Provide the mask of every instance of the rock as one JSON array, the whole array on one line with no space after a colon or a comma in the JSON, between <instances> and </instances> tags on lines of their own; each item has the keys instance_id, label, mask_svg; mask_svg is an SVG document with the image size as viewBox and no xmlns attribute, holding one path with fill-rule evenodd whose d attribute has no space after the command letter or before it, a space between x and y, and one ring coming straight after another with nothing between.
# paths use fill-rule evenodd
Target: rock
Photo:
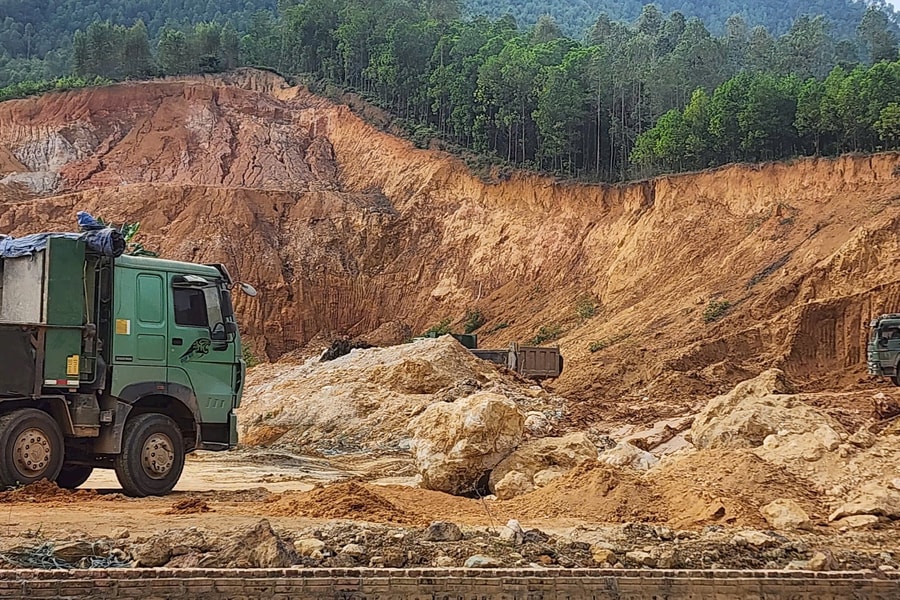
<instances>
[{"instance_id":1,"label":"rock","mask_svg":"<svg viewBox=\"0 0 900 600\"><path fill-rule=\"evenodd\" d=\"M106 553L97 548L95 544L84 541L75 541L63 543L55 547L53 552L56 558L73 565L84 558L95 556Z\"/></svg>"},{"instance_id":2,"label":"rock","mask_svg":"<svg viewBox=\"0 0 900 600\"><path fill-rule=\"evenodd\" d=\"M523 543L545 543L551 539L549 535L537 529L532 529L525 532L523 536Z\"/></svg>"},{"instance_id":3,"label":"rock","mask_svg":"<svg viewBox=\"0 0 900 600\"><path fill-rule=\"evenodd\" d=\"M510 529L520 535L524 535L524 530L518 520L514 519L510 519L507 524L506 527Z\"/></svg>"},{"instance_id":4,"label":"rock","mask_svg":"<svg viewBox=\"0 0 900 600\"><path fill-rule=\"evenodd\" d=\"M439 568L451 568L456 566L456 561L451 557L445 555L441 555L434 558L432 563L434 567Z\"/></svg>"},{"instance_id":5,"label":"rock","mask_svg":"<svg viewBox=\"0 0 900 600\"><path fill-rule=\"evenodd\" d=\"M890 482L890 486L894 489L900 491L900 478L896 479L894 479Z\"/></svg>"},{"instance_id":6,"label":"rock","mask_svg":"<svg viewBox=\"0 0 900 600\"><path fill-rule=\"evenodd\" d=\"M834 559L830 552L820 552L815 553L807 562L808 569L812 571L820 571L833 570L834 566Z\"/></svg>"},{"instance_id":7,"label":"rock","mask_svg":"<svg viewBox=\"0 0 900 600\"><path fill-rule=\"evenodd\" d=\"M546 436L552 431L552 424L544 413L534 411L526 413L524 425L525 433L529 436L539 438Z\"/></svg>"},{"instance_id":8,"label":"rock","mask_svg":"<svg viewBox=\"0 0 900 600\"><path fill-rule=\"evenodd\" d=\"M119 540L123 539L127 539L130 537L130 533L128 529L121 528L123 529L118 529L113 531L111 535L111 539Z\"/></svg>"},{"instance_id":9,"label":"rock","mask_svg":"<svg viewBox=\"0 0 900 600\"><path fill-rule=\"evenodd\" d=\"M512 519L508 521L507 525L500 529L500 533L499 536L502 541L518 545L519 544L523 543L525 533L520 524L517 520Z\"/></svg>"},{"instance_id":10,"label":"rock","mask_svg":"<svg viewBox=\"0 0 900 600\"><path fill-rule=\"evenodd\" d=\"M384 551L383 562L383 566L387 568L403 568L406 564L408 558L406 552L397 548L388 548Z\"/></svg>"},{"instance_id":11,"label":"rock","mask_svg":"<svg viewBox=\"0 0 900 600\"><path fill-rule=\"evenodd\" d=\"M878 523L880 519L876 516L872 515L853 515L840 519L835 522L835 525L841 528L848 528L853 529L866 527Z\"/></svg>"},{"instance_id":12,"label":"rock","mask_svg":"<svg viewBox=\"0 0 900 600\"><path fill-rule=\"evenodd\" d=\"M490 489L501 499L508 499L528 492L547 483L561 474L590 460L597 459L597 449L584 433L577 433L559 438L545 438L526 441L492 470L489 482ZM504 483L499 483L513 473L519 473Z\"/></svg>"},{"instance_id":13,"label":"rock","mask_svg":"<svg viewBox=\"0 0 900 600\"><path fill-rule=\"evenodd\" d=\"M753 530L746 530L738 533L732 539L732 544L743 547L750 546L758 548L777 546L778 540L762 532Z\"/></svg>"},{"instance_id":14,"label":"rock","mask_svg":"<svg viewBox=\"0 0 900 600\"><path fill-rule=\"evenodd\" d=\"M596 545L591 548L592 561L598 565L608 564L609 565L613 565L617 563L618 559L615 553L611 549Z\"/></svg>"},{"instance_id":15,"label":"rock","mask_svg":"<svg viewBox=\"0 0 900 600\"><path fill-rule=\"evenodd\" d=\"M659 422L655 424L653 428L637 432L627 436L622 441L626 442L642 450L650 451L670 441L678 434L690 428L694 420L694 416L683 417Z\"/></svg>"},{"instance_id":16,"label":"rock","mask_svg":"<svg viewBox=\"0 0 900 600\"><path fill-rule=\"evenodd\" d=\"M615 447L600 454L599 460L612 466L621 467L628 467L640 471L646 471L657 465L660 461L655 456L628 443L622 442Z\"/></svg>"},{"instance_id":17,"label":"rock","mask_svg":"<svg viewBox=\"0 0 900 600\"><path fill-rule=\"evenodd\" d=\"M656 456L660 457L674 454L683 450L686 450L694 448L693 444L687 439L687 434L678 434L668 441L653 448L652 449L652 453Z\"/></svg>"},{"instance_id":18,"label":"rock","mask_svg":"<svg viewBox=\"0 0 900 600\"><path fill-rule=\"evenodd\" d=\"M499 533L500 540L504 542L517 545L522 543L523 539L523 535L522 534L507 527L501 527Z\"/></svg>"},{"instance_id":19,"label":"rock","mask_svg":"<svg viewBox=\"0 0 900 600\"><path fill-rule=\"evenodd\" d=\"M524 417L513 401L497 394L480 392L454 402L433 404L411 422L409 427L412 432L416 466L424 488L457 494L473 490L484 474L494 468L521 443L524 432Z\"/></svg>"},{"instance_id":20,"label":"rock","mask_svg":"<svg viewBox=\"0 0 900 600\"><path fill-rule=\"evenodd\" d=\"M218 568L286 568L295 564L297 552L291 541L280 537L276 534L267 520L261 520L258 524L230 538L228 542L218 554Z\"/></svg>"},{"instance_id":21,"label":"rock","mask_svg":"<svg viewBox=\"0 0 900 600\"><path fill-rule=\"evenodd\" d=\"M535 488L533 481L526 474L516 471L510 471L501 479L493 484L492 490L497 498L501 500L506 500L532 492Z\"/></svg>"},{"instance_id":22,"label":"rock","mask_svg":"<svg viewBox=\"0 0 900 600\"><path fill-rule=\"evenodd\" d=\"M533 483L535 488L540 488L545 486L567 473L567 469L560 467L553 467L540 471L533 476Z\"/></svg>"},{"instance_id":23,"label":"rock","mask_svg":"<svg viewBox=\"0 0 900 600\"><path fill-rule=\"evenodd\" d=\"M656 567L656 562L649 552L641 551L632 551L626 553L625 558L629 561L638 565L650 567Z\"/></svg>"},{"instance_id":24,"label":"rock","mask_svg":"<svg viewBox=\"0 0 900 600\"><path fill-rule=\"evenodd\" d=\"M172 545L164 536L158 535L152 537L142 544L137 545L132 548L132 554L135 568L152 568L161 567L168 563L172 556Z\"/></svg>"},{"instance_id":25,"label":"rock","mask_svg":"<svg viewBox=\"0 0 900 600\"><path fill-rule=\"evenodd\" d=\"M785 570L804 571L809 569L808 561L800 560L795 560L790 562L785 566Z\"/></svg>"},{"instance_id":26,"label":"rock","mask_svg":"<svg viewBox=\"0 0 900 600\"><path fill-rule=\"evenodd\" d=\"M498 568L502 566L502 562L494 557L483 555L475 555L470 557L465 561L464 566L466 568Z\"/></svg>"},{"instance_id":27,"label":"rock","mask_svg":"<svg viewBox=\"0 0 900 600\"><path fill-rule=\"evenodd\" d=\"M358 544L351 543L346 545L341 549L340 553L354 558L360 558L366 554L365 548Z\"/></svg>"},{"instance_id":28,"label":"rock","mask_svg":"<svg viewBox=\"0 0 900 600\"><path fill-rule=\"evenodd\" d=\"M755 378L741 383L728 393L712 399L696 418L691 429L691 440L698 449L720 448L725 449L759 448L770 435L781 438L803 434L810 434L803 444L807 447L805 458L810 459L816 452L836 450L840 442L841 426L831 418L789 394L791 389L782 371L774 369L764 372Z\"/></svg>"},{"instance_id":29,"label":"rock","mask_svg":"<svg viewBox=\"0 0 900 600\"><path fill-rule=\"evenodd\" d=\"M301 557L310 557L314 558L321 557L322 551L326 546L325 542L315 538L303 538L305 539L296 540L294 543L296 550Z\"/></svg>"},{"instance_id":30,"label":"rock","mask_svg":"<svg viewBox=\"0 0 900 600\"><path fill-rule=\"evenodd\" d=\"M830 521L835 521L844 517L859 515L872 515L881 516L893 519L900 519L900 491L876 482L864 485L858 492L853 500L845 504L832 513L829 518Z\"/></svg>"},{"instance_id":31,"label":"rock","mask_svg":"<svg viewBox=\"0 0 900 600\"><path fill-rule=\"evenodd\" d=\"M425 531L423 537L423 541L434 542L455 542L463 539L463 535L461 530L456 524L449 522L438 521L432 523Z\"/></svg>"},{"instance_id":32,"label":"rock","mask_svg":"<svg viewBox=\"0 0 900 600\"><path fill-rule=\"evenodd\" d=\"M875 445L877 440L876 436L867 429L868 428L862 427L847 440L853 445L863 449L868 449Z\"/></svg>"},{"instance_id":33,"label":"rock","mask_svg":"<svg viewBox=\"0 0 900 600\"><path fill-rule=\"evenodd\" d=\"M808 515L798 503L789 499L778 499L760 509L761 513L771 527L777 530L792 530L796 529L807 530L812 530L814 527Z\"/></svg>"}]
</instances>

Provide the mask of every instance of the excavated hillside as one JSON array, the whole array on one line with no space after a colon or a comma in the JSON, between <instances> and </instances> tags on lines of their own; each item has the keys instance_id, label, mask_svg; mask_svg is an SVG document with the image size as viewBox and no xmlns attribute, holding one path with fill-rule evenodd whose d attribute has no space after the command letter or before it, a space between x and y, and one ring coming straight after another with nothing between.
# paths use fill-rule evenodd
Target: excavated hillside
<instances>
[{"instance_id":1,"label":"excavated hillside","mask_svg":"<svg viewBox=\"0 0 900 600\"><path fill-rule=\"evenodd\" d=\"M900 308L900 154L736 167L618 186L573 184L522 173L490 184L473 175L462 162L438 151L421 150L372 126L352 112L267 73L244 71L229 76L158 81L60 93L0 104L0 232L17 235L48 229L72 229L75 210L86 209L109 220L141 221L145 244L175 259L225 262L232 273L260 288L259 298L238 300L241 319L256 352L274 360L319 336L364 334L399 320L418 332L448 317L460 324L467 309L478 309L488 320L480 330L482 346L502 346L556 330L566 359L566 373L551 387L577 404L571 418L581 422L611 415L645 420L686 411L766 368L779 367L804 390L853 388L865 384L864 353L867 323L873 314Z\"/></svg>"}]
</instances>

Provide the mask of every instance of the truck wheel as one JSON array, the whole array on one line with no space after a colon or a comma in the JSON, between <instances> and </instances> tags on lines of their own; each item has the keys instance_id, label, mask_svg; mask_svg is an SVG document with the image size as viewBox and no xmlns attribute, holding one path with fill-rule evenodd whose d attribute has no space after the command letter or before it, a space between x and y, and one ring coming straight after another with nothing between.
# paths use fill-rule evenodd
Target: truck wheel
<instances>
[{"instance_id":1,"label":"truck wheel","mask_svg":"<svg viewBox=\"0 0 900 600\"><path fill-rule=\"evenodd\" d=\"M5 487L30 484L43 479L54 481L62 469L64 454L64 440L60 428L50 415L42 411L30 408L17 410L0 417L0 484Z\"/></svg>"},{"instance_id":2,"label":"truck wheel","mask_svg":"<svg viewBox=\"0 0 900 600\"><path fill-rule=\"evenodd\" d=\"M57 485L61 488L74 490L87 481L90 477L93 471L93 467L70 465L64 465L57 478Z\"/></svg>"},{"instance_id":3,"label":"truck wheel","mask_svg":"<svg viewBox=\"0 0 900 600\"><path fill-rule=\"evenodd\" d=\"M896 386L900 387L900 376L896 375L890 377L890 379L894 386Z\"/></svg>"},{"instance_id":4,"label":"truck wheel","mask_svg":"<svg viewBox=\"0 0 900 600\"><path fill-rule=\"evenodd\" d=\"M185 462L184 445L181 432L173 420L162 414L149 413L135 416L126 423L123 434L122 451L116 458L114 463L116 475L126 494L137 497L166 495L172 490L180 478Z\"/></svg>"}]
</instances>

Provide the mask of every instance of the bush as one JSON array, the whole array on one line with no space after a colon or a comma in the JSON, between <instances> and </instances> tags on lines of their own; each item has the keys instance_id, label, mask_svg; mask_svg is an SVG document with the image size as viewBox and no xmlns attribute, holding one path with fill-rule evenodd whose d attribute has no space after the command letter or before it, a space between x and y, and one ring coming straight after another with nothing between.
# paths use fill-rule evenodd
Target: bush
<instances>
[{"instance_id":1,"label":"bush","mask_svg":"<svg viewBox=\"0 0 900 600\"><path fill-rule=\"evenodd\" d=\"M452 333L451 332L451 319L448 318L443 320L439 323L431 327L423 333L423 337L438 337Z\"/></svg>"},{"instance_id":2,"label":"bush","mask_svg":"<svg viewBox=\"0 0 900 600\"><path fill-rule=\"evenodd\" d=\"M588 294L578 299L576 306L576 313L581 321L585 321L596 316L598 310L598 306L594 298Z\"/></svg>"},{"instance_id":3,"label":"bush","mask_svg":"<svg viewBox=\"0 0 900 600\"><path fill-rule=\"evenodd\" d=\"M242 357L245 362L248 369L252 368L256 366L260 363L259 359L256 356L252 348L249 344L245 343L242 346Z\"/></svg>"},{"instance_id":4,"label":"bush","mask_svg":"<svg viewBox=\"0 0 900 600\"><path fill-rule=\"evenodd\" d=\"M715 322L721 319L733 305L727 300L711 300L707 306L703 314L703 321L708 324Z\"/></svg>"},{"instance_id":5,"label":"bush","mask_svg":"<svg viewBox=\"0 0 900 600\"><path fill-rule=\"evenodd\" d=\"M541 345L541 344L558 339L563 333L561 326L557 324L541 326L535 337L530 340L530 343L535 346Z\"/></svg>"},{"instance_id":6,"label":"bush","mask_svg":"<svg viewBox=\"0 0 900 600\"><path fill-rule=\"evenodd\" d=\"M464 332L467 334L471 334L478 330L486 323L486 319L479 310L470 310L466 312L464 323Z\"/></svg>"}]
</instances>

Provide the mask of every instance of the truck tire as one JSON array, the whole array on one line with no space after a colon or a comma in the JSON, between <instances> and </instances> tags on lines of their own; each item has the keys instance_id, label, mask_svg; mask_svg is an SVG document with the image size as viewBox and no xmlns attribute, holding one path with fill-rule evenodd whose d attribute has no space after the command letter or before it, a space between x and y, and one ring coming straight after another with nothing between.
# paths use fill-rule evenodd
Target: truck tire
<instances>
[{"instance_id":1,"label":"truck tire","mask_svg":"<svg viewBox=\"0 0 900 600\"><path fill-rule=\"evenodd\" d=\"M57 485L61 488L73 490L79 487L89 479L94 469L88 466L64 465L57 478Z\"/></svg>"},{"instance_id":2,"label":"truck tire","mask_svg":"<svg viewBox=\"0 0 900 600\"><path fill-rule=\"evenodd\" d=\"M170 493L178 481L183 470L185 459L184 445L181 432L175 422L167 416L153 413L135 415L126 423L123 434L122 451L115 459L114 466L117 477L126 494L136 497L162 496Z\"/></svg>"},{"instance_id":3,"label":"truck tire","mask_svg":"<svg viewBox=\"0 0 900 600\"><path fill-rule=\"evenodd\" d=\"M43 479L55 481L62 468L64 456L64 439L60 428L50 415L37 409L26 408L16 410L0 417L0 476L0 485L7 487L30 484Z\"/></svg>"}]
</instances>

